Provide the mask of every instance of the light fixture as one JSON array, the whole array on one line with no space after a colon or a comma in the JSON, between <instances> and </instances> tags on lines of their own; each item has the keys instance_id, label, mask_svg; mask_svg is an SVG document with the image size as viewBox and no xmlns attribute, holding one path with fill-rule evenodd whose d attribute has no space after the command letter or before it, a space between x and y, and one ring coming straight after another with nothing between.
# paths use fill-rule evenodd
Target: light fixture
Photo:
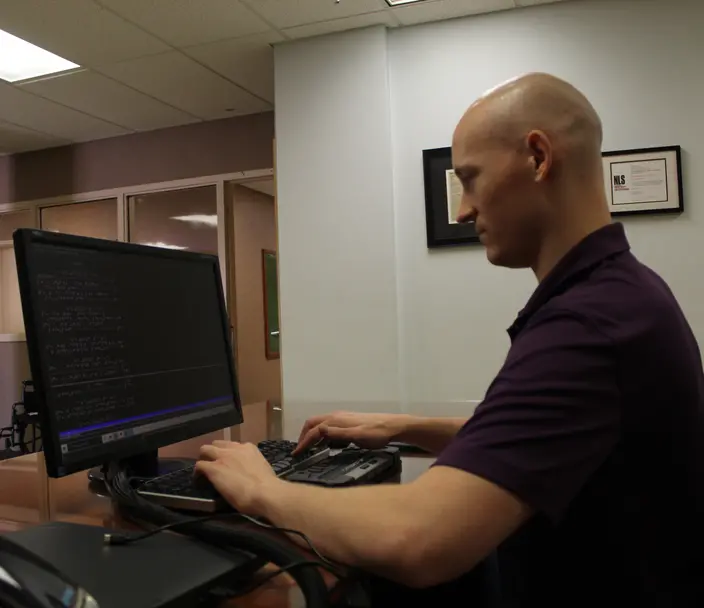
<instances>
[{"instance_id":1,"label":"light fixture","mask_svg":"<svg viewBox=\"0 0 704 608\"><path fill-rule=\"evenodd\" d=\"M390 7L394 7L409 4L421 2L426 0L386 0L386 2Z\"/></svg>"},{"instance_id":2,"label":"light fixture","mask_svg":"<svg viewBox=\"0 0 704 608\"><path fill-rule=\"evenodd\" d=\"M140 244L147 246L158 247L167 249L178 250L184 250L188 248L186 247L168 244L160 241L156 242L145 242Z\"/></svg>"},{"instance_id":3,"label":"light fixture","mask_svg":"<svg viewBox=\"0 0 704 608\"><path fill-rule=\"evenodd\" d=\"M0 29L0 79L10 82L17 82L66 71L80 67L80 66Z\"/></svg>"},{"instance_id":4,"label":"light fixture","mask_svg":"<svg viewBox=\"0 0 704 608\"><path fill-rule=\"evenodd\" d=\"M197 225L206 226L216 228L218 222L216 214L209 215L203 214L189 214L191 215L177 216L172 216L170 219L189 223Z\"/></svg>"}]
</instances>

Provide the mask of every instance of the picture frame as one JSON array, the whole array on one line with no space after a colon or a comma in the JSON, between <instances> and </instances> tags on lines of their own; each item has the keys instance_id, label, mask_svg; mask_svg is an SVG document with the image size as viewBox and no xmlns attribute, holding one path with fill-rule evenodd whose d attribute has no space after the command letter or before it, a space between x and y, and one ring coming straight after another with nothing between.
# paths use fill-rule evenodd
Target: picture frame
<instances>
[{"instance_id":1,"label":"picture frame","mask_svg":"<svg viewBox=\"0 0 704 608\"><path fill-rule=\"evenodd\" d=\"M462 185L454 174L450 147L423 150L423 162L427 247L434 248L456 246L478 243L479 239L473 222L463 223L457 223L455 218L459 209L462 193Z\"/></svg>"},{"instance_id":2,"label":"picture frame","mask_svg":"<svg viewBox=\"0 0 704 608\"><path fill-rule=\"evenodd\" d=\"M681 214L684 210L684 203L680 146L660 147L602 152L605 188L611 216L655 214Z\"/></svg>"}]
</instances>

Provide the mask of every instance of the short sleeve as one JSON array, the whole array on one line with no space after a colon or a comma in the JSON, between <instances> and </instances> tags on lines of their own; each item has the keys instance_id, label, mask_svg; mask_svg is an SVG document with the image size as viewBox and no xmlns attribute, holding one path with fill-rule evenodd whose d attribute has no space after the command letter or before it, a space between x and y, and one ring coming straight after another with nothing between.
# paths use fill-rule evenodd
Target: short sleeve
<instances>
[{"instance_id":1,"label":"short sleeve","mask_svg":"<svg viewBox=\"0 0 704 608\"><path fill-rule=\"evenodd\" d=\"M465 470L503 487L540 513L557 522L588 480L612 452L620 437L621 411L616 354L614 344L586 319L569 312L541 310L536 314L514 340L504 365L475 413L441 454L435 464Z\"/></svg>"}]
</instances>

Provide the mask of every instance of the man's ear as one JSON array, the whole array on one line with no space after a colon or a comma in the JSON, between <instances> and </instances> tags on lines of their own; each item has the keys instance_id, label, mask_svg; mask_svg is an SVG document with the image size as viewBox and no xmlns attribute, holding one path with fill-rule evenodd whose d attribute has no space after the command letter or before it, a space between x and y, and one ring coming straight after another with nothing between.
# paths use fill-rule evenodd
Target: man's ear
<instances>
[{"instance_id":1,"label":"man's ear","mask_svg":"<svg viewBox=\"0 0 704 608\"><path fill-rule=\"evenodd\" d=\"M553 152L551 143L545 132L538 130L534 130L529 133L526 138L526 144L530 158L531 166L534 173L534 178L536 182L543 181L547 178L552 165L553 157Z\"/></svg>"}]
</instances>

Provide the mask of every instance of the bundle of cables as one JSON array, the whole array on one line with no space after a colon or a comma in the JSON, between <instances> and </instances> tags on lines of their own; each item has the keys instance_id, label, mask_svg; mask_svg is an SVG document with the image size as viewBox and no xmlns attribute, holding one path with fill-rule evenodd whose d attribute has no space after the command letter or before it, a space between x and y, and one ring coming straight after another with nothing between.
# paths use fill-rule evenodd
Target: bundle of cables
<instances>
[{"instance_id":1,"label":"bundle of cables","mask_svg":"<svg viewBox=\"0 0 704 608\"><path fill-rule=\"evenodd\" d=\"M222 513L198 517L189 517L151 502L139 495L133 488L128 474L116 465L112 465L106 469L106 486L124 518L142 527L157 526L144 533L106 535L105 542L112 545L124 545L139 541L166 530L174 530L226 551L235 551L240 557L243 552L252 556L250 572L254 572L267 563L274 564L278 568L257 579L253 583L229 592L227 598L245 595L275 577L287 571L301 589L308 608L368 605L366 595L358 577L349 572L343 572L339 566L319 553L308 538L299 531L276 527L239 513ZM300 537L314 555L316 559L305 558L288 538L278 539L271 531ZM327 570L338 579L338 583L330 592L319 569ZM235 526L222 524L215 519L240 519L250 525Z\"/></svg>"}]
</instances>

